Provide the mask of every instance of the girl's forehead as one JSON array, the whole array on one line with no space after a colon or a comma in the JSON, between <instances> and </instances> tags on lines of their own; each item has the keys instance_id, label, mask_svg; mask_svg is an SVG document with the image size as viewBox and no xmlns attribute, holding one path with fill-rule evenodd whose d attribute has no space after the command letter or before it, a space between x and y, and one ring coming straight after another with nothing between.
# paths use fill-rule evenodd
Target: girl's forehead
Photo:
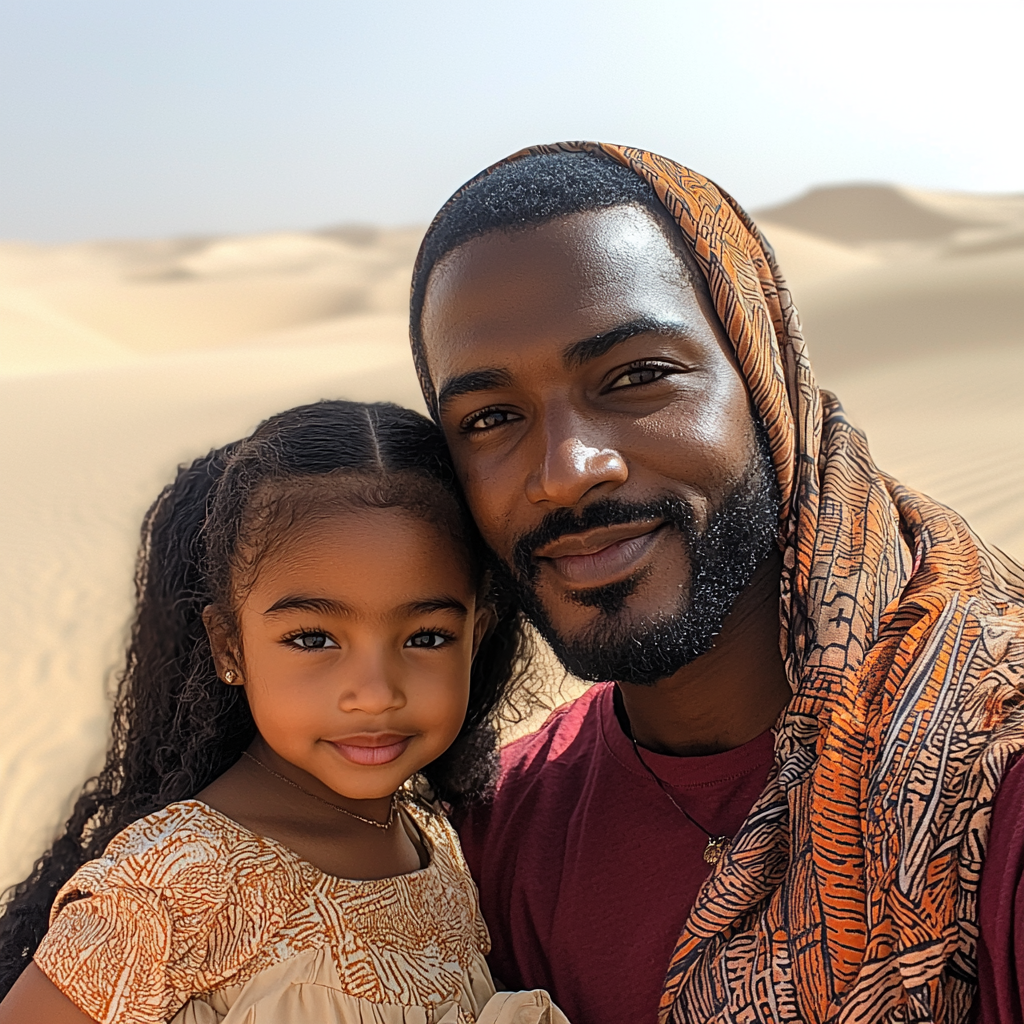
<instances>
[{"instance_id":1,"label":"girl's forehead","mask_svg":"<svg viewBox=\"0 0 1024 1024\"><path fill-rule=\"evenodd\" d=\"M467 602L477 590L467 545L437 517L429 517L399 508L363 508L296 518L264 552L244 603L269 607L284 596L308 596L336 602L353 610L380 613L394 607L423 603L424 596L447 592Z\"/></svg>"}]
</instances>

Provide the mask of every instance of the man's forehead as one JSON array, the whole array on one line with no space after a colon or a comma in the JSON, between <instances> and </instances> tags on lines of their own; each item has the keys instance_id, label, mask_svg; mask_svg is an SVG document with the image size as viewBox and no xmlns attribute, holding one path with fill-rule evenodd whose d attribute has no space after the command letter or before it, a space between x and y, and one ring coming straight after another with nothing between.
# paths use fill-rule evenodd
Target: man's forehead
<instances>
[{"instance_id":1,"label":"man's forehead","mask_svg":"<svg viewBox=\"0 0 1024 1024\"><path fill-rule=\"evenodd\" d=\"M440 286L448 288L485 275L507 273L525 262L542 261L588 277L613 278L631 274L636 267L658 267L673 275L690 276L680 259L681 235L679 245L671 233L679 230L653 216L649 210L629 205L570 214L541 223L511 230L499 229L489 231L465 241L439 259L431 274L426 293L428 301Z\"/></svg>"},{"instance_id":2,"label":"man's forehead","mask_svg":"<svg viewBox=\"0 0 1024 1024\"><path fill-rule=\"evenodd\" d=\"M491 345L507 344L516 334L549 334L561 345L603 333L646 316L655 321L678 320L683 307L692 307L693 295L688 273L661 226L647 212L635 207L619 207L573 215L515 232L491 232L464 243L437 263L428 284L422 318L422 334L431 362L468 343Z\"/></svg>"}]
</instances>

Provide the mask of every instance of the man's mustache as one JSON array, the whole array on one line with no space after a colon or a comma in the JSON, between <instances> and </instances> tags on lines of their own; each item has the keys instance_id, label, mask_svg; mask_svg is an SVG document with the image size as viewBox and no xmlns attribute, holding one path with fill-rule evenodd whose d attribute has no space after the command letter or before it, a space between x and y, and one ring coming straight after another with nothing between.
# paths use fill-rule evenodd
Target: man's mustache
<instances>
[{"instance_id":1,"label":"man's mustache","mask_svg":"<svg viewBox=\"0 0 1024 1024\"><path fill-rule=\"evenodd\" d=\"M577 534L591 529L661 520L667 521L678 527L687 539L692 536L695 518L693 510L689 503L677 497L665 497L645 502L636 502L610 498L599 499L580 510L567 508L557 509L547 514L536 528L518 538L512 549L512 568L521 581L529 581L535 578L539 568L533 554L539 548L567 535Z\"/></svg>"}]
</instances>

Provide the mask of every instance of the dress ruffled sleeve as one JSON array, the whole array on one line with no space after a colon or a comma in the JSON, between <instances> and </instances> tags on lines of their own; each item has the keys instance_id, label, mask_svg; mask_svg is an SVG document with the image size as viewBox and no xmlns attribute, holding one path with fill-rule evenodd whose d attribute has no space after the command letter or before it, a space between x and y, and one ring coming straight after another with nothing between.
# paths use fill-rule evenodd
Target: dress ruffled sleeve
<instances>
[{"instance_id":1,"label":"dress ruffled sleeve","mask_svg":"<svg viewBox=\"0 0 1024 1024\"><path fill-rule=\"evenodd\" d=\"M120 888L80 895L74 893L55 917L34 958L43 973L82 1011L101 1024L132 1020L144 1024L167 1020L173 1011L175 987L168 976L174 959L174 927L171 913L155 892L142 888ZM71 882L83 883L77 876Z\"/></svg>"},{"instance_id":2,"label":"dress ruffled sleeve","mask_svg":"<svg viewBox=\"0 0 1024 1024\"><path fill-rule=\"evenodd\" d=\"M144 820L117 836L101 859L86 863L61 889L51 911L49 928L35 954L34 961L48 978L82 1011L101 1024L153 1024L169 1020L192 995L205 989L210 981L211 949L218 933L234 917L224 874L224 852L217 841L203 835L163 833L160 824Z\"/></svg>"}]
</instances>

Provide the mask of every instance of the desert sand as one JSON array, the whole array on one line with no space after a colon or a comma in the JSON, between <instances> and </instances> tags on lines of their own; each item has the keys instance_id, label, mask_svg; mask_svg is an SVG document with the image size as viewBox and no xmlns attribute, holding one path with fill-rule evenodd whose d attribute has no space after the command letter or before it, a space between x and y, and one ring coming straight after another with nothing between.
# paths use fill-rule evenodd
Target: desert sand
<instances>
[{"instance_id":1,"label":"desert sand","mask_svg":"<svg viewBox=\"0 0 1024 1024\"><path fill-rule=\"evenodd\" d=\"M61 821L79 784L100 765L107 727L107 694L126 636L137 534L143 512L180 463L252 429L261 418L291 405L324 397L388 399L423 408L408 352L406 313L409 273L422 230L348 227L317 232L48 246L0 242L0 398L2 478L0 693L0 887L21 878ZM758 216L793 289L820 382L839 394L852 418L867 431L877 462L894 475L960 510L987 541L1024 558L1024 327L1018 309L1024 293L1024 196L937 194L885 186L822 188ZM571 680L551 703L576 691Z\"/></svg>"}]
</instances>

